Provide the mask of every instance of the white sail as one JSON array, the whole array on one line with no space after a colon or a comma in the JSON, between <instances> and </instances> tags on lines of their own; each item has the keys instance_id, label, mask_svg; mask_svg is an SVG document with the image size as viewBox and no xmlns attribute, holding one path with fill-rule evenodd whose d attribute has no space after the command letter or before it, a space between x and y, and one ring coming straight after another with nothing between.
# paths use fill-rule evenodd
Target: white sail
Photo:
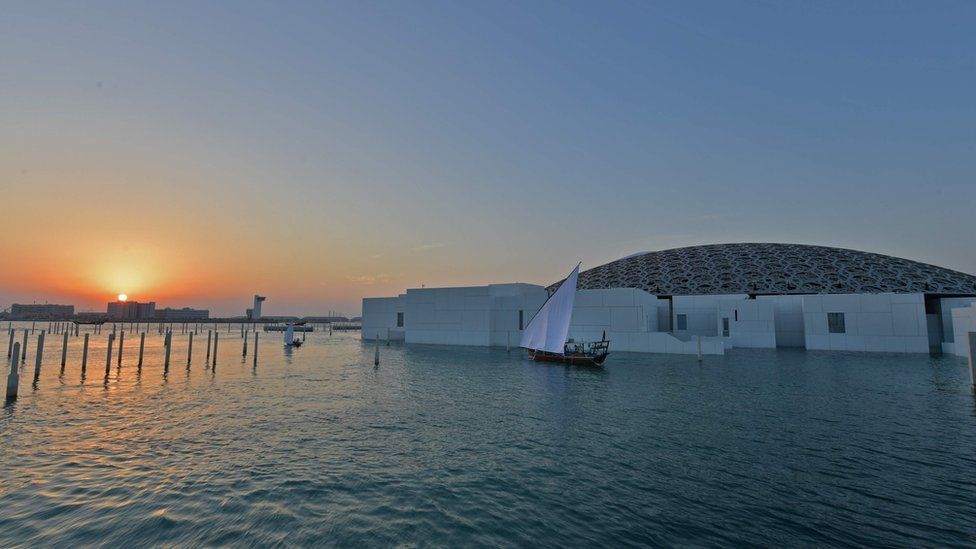
<instances>
[{"instance_id":1,"label":"white sail","mask_svg":"<svg viewBox=\"0 0 976 549\"><path fill-rule=\"evenodd\" d=\"M284 337L284 343L287 345L291 345L294 340L294 325L289 324L285 332Z\"/></svg>"},{"instance_id":2,"label":"white sail","mask_svg":"<svg viewBox=\"0 0 976 549\"><path fill-rule=\"evenodd\" d=\"M563 282L554 294L547 300L525 328L519 346L524 348L562 354L568 333L575 299L579 267L579 263L572 272Z\"/></svg>"}]
</instances>

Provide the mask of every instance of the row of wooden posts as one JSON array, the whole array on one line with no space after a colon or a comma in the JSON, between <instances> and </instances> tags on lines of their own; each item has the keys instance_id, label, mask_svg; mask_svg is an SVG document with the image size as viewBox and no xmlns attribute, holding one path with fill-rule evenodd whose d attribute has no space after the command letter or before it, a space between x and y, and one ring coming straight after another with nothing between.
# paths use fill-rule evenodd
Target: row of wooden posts
<instances>
[{"instance_id":1,"label":"row of wooden posts","mask_svg":"<svg viewBox=\"0 0 976 549\"><path fill-rule=\"evenodd\" d=\"M8 327L9 337L7 358L12 362L8 376L6 398L17 398L19 383L19 364L26 364L28 329L23 330L23 343L15 341L15 330ZM217 353L219 338L218 332L208 330L207 348L205 364L211 362L213 370L217 365ZM34 382L38 381L41 369L46 331L42 329L37 338L37 346L35 359ZM117 332L109 333L104 373L108 376L110 371ZM166 331L164 343L165 350L164 371L169 369L172 346L172 331ZM82 374L86 373L90 333L84 333L81 367ZM65 371L69 331L62 331L61 374ZM119 330L118 337L117 367L122 367L125 336L125 330ZM141 331L137 368L142 369L146 333ZM254 331L253 356L253 365L257 367L258 355L259 332ZM187 351L187 369L191 364L194 332L190 330ZM246 358L248 351L248 338L242 336L243 341L242 356Z\"/></svg>"}]
</instances>

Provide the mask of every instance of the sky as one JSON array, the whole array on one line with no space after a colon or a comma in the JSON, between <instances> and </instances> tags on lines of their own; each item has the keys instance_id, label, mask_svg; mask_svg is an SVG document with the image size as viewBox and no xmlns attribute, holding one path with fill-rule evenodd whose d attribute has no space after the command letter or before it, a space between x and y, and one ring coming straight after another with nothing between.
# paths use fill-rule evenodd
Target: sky
<instances>
[{"instance_id":1,"label":"sky","mask_svg":"<svg viewBox=\"0 0 976 549\"><path fill-rule=\"evenodd\" d=\"M100 310L119 293L163 306L211 308L212 314L239 315L260 292L266 314L359 314L362 297L394 295L408 288L514 282L553 283L582 261L584 270L636 252L720 242L785 242L836 246L893 255L976 274L976 2L702 2L393 1L373 2L52 2L4 2L0 24L0 310L15 302L73 303L78 310Z\"/></svg>"}]
</instances>

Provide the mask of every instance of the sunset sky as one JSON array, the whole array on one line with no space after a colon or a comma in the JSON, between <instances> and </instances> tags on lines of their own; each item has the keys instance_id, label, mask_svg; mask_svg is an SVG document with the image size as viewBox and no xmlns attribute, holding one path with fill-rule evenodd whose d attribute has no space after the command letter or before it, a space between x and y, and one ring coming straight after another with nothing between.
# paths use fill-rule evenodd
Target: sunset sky
<instances>
[{"instance_id":1,"label":"sunset sky","mask_svg":"<svg viewBox=\"0 0 976 549\"><path fill-rule=\"evenodd\" d=\"M827 245L890 254L976 274L976 3L962 2L261 2L27 2L4 2L0 30L0 310L15 302L73 303L80 310L100 310L119 293L163 306L209 308L217 315L243 314L254 292L268 296L268 314L359 314L361 297L396 294L408 287L515 282L552 283L582 260L584 269L639 251L715 242L768 241Z\"/></svg>"}]
</instances>

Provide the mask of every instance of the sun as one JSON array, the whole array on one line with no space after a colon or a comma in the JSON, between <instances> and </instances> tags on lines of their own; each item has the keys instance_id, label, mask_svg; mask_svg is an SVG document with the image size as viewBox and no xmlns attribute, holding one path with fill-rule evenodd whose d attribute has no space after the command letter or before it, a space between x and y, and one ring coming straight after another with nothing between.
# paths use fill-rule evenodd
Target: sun
<instances>
[{"instance_id":1,"label":"sun","mask_svg":"<svg viewBox=\"0 0 976 549\"><path fill-rule=\"evenodd\" d=\"M125 294L119 294L118 297L118 301L123 302L125 302L127 299L127 295Z\"/></svg>"}]
</instances>

